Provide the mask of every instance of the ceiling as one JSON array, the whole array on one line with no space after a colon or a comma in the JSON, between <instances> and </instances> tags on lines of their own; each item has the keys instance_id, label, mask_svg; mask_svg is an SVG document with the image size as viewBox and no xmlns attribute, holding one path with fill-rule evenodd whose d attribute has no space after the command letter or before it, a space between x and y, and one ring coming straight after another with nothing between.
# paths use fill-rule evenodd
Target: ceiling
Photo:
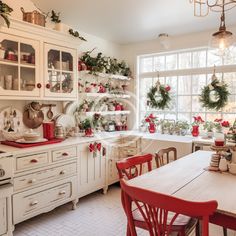
<instances>
[{"instance_id":1,"label":"ceiling","mask_svg":"<svg viewBox=\"0 0 236 236\"><path fill-rule=\"evenodd\" d=\"M39 8L45 12L47 12L53 9L57 12L61 12L62 21L75 29L107 39L120 44L125 44L155 39L161 33L167 33L170 35L176 35L202 31L212 29L217 31L220 16L219 13L212 12L206 17L199 18L193 16L193 5L189 3L189 0L68 0L64 1L52 0L32 0L36 5ZM227 25L236 25L236 8L235 8L228 12L227 11L226 20Z\"/></svg>"}]
</instances>

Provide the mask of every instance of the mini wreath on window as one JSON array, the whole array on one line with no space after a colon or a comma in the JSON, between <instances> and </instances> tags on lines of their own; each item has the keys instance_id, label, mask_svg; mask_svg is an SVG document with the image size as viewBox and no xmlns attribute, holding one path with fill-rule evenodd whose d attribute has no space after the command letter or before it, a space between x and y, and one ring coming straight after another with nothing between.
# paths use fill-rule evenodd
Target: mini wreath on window
<instances>
[{"instance_id":1,"label":"mini wreath on window","mask_svg":"<svg viewBox=\"0 0 236 236\"><path fill-rule=\"evenodd\" d=\"M154 108L164 110L164 109L169 107L169 104L171 100L169 92L171 89L171 88L168 84L167 86L160 84L159 79L157 83L155 86L152 86L147 94L148 102L148 106L151 106L149 107Z\"/></svg>"},{"instance_id":2,"label":"mini wreath on window","mask_svg":"<svg viewBox=\"0 0 236 236\"><path fill-rule=\"evenodd\" d=\"M203 107L208 108L206 109L214 110L218 111L226 106L228 101L228 97L230 94L228 90L228 85L222 81L220 82L218 78L216 77L215 72L214 72L211 83L204 87L202 90L200 97L200 102L201 102Z\"/></svg>"}]
</instances>

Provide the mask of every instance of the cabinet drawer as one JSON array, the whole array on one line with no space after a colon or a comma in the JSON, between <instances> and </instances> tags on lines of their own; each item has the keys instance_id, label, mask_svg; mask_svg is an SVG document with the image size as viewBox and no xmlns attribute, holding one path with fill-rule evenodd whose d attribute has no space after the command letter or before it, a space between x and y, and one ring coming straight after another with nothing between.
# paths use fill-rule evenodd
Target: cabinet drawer
<instances>
[{"instance_id":1,"label":"cabinet drawer","mask_svg":"<svg viewBox=\"0 0 236 236\"><path fill-rule=\"evenodd\" d=\"M123 147L122 154L122 158L133 156L138 154L138 149L137 148L129 147L125 147L124 149Z\"/></svg>"},{"instance_id":2,"label":"cabinet drawer","mask_svg":"<svg viewBox=\"0 0 236 236\"><path fill-rule=\"evenodd\" d=\"M32 168L42 166L48 163L49 163L49 157L47 152L43 153L41 153L27 156L19 157L17 157L16 162L16 170L24 170L28 168Z\"/></svg>"},{"instance_id":3,"label":"cabinet drawer","mask_svg":"<svg viewBox=\"0 0 236 236\"><path fill-rule=\"evenodd\" d=\"M40 171L20 177L14 178L14 190L17 191L23 189L32 187L51 181L55 180L59 180L66 177L71 175L76 174L77 170L76 166L76 162L72 163L61 166L48 169Z\"/></svg>"},{"instance_id":4,"label":"cabinet drawer","mask_svg":"<svg viewBox=\"0 0 236 236\"><path fill-rule=\"evenodd\" d=\"M75 195L76 181L76 176L71 179L65 180L64 182L56 183L52 186L48 185L37 189L31 190L16 194L13 197L13 220L14 224L16 224L39 214L46 212L64 203L69 201Z\"/></svg>"},{"instance_id":5,"label":"cabinet drawer","mask_svg":"<svg viewBox=\"0 0 236 236\"><path fill-rule=\"evenodd\" d=\"M77 151L76 147L69 147L71 148L66 148L58 150L52 151L52 155L53 161L57 161L66 159L70 158L77 157Z\"/></svg>"},{"instance_id":6,"label":"cabinet drawer","mask_svg":"<svg viewBox=\"0 0 236 236\"><path fill-rule=\"evenodd\" d=\"M140 138L134 136L130 136L128 137L123 137L122 140L122 144L126 146L133 147L138 147L138 143L140 139Z\"/></svg>"}]
</instances>

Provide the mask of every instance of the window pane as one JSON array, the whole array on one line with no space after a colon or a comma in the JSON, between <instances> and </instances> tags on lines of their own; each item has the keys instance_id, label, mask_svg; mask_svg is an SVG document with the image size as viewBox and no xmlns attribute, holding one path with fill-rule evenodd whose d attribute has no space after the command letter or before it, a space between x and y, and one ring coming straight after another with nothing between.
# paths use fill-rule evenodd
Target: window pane
<instances>
[{"instance_id":1,"label":"window pane","mask_svg":"<svg viewBox=\"0 0 236 236\"><path fill-rule=\"evenodd\" d=\"M142 96L146 96L147 92L148 92L152 85L152 78L144 78L140 80L140 95Z\"/></svg>"},{"instance_id":2,"label":"window pane","mask_svg":"<svg viewBox=\"0 0 236 236\"><path fill-rule=\"evenodd\" d=\"M181 112L187 112L191 111L191 96L178 96L178 111Z\"/></svg>"},{"instance_id":3,"label":"window pane","mask_svg":"<svg viewBox=\"0 0 236 236\"><path fill-rule=\"evenodd\" d=\"M224 80L228 85L229 92L232 94L236 94L236 73L225 73L224 76Z\"/></svg>"},{"instance_id":4,"label":"window pane","mask_svg":"<svg viewBox=\"0 0 236 236\"><path fill-rule=\"evenodd\" d=\"M167 55L166 58L166 70L173 70L177 69L177 54L172 54L174 55Z\"/></svg>"},{"instance_id":5,"label":"window pane","mask_svg":"<svg viewBox=\"0 0 236 236\"><path fill-rule=\"evenodd\" d=\"M225 65L229 65L236 64L236 47L234 46L230 48L230 52L228 57L227 55L224 59L224 63Z\"/></svg>"},{"instance_id":6,"label":"window pane","mask_svg":"<svg viewBox=\"0 0 236 236\"><path fill-rule=\"evenodd\" d=\"M191 76L182 76L178 77L178 94L182 95L186 94L190 95L191 93Z\"/></svg>"},{"instance_id":7,"label":"window pane","mask_svg":"<svg viewBox=\"0 0 236 236\"><path fill-rule=\"evenodd\" d=\"M204 109L199 101L199 96L192 96L192 111L197 112L202 112L206 109Z\"/></svg>"},{"instance_id":8,"label":"window pane","mask_svg":"<svg viewBox=\"0 0 236 236\"><path fill-rule=\"evenodd\" d=\"M220 113L207 113L206 116L206 120L210 121L214 121L216 119L221 119L222 117Z\"/></svg>"},{"instance_id":9,"label":"window pane","mask_svg":"<svg viewBox=\"0 0 236 236\"><path fill-rule=\"evenodd\" d=\"M161 71L165 70L165 58L164 56L160 56L158 57L154 57L154 71Z\"/></svg>"},{"instance_id":10,"label":"window pane","mask_svg":"<svg viewBox=\"0 0 236 236\"><path fill-rule=\"evenodd\" d=\"M192 94L200 94L202 89L206 84L206 75L195 75L193 76L192 77Z\"/></svg>"},{"instance_id":11,"label":"window pane","mask_svg":"<svg viewBox=\"0 0 236 236\"><path fill-rule=\"evenodd\" d=\"M208 50L208 61L207 66L210 67L214 66L214 65L218 66L216 65L222 65L222 58L216 55L215 53L216 52L212 50Z\"/></svg>"},{"instance_id":12,"label":"window pane","mask_svg":"<svg viewBox=\"0 0 236 236\"><path fill-rule=\"evenodd\" d=\"M196 51L198 52L193 52L193 68L197 68L206 67L206 51Z\"/></svg>"},{"instance_id":13,"label":"window pane","mask_svg":"<svg viewBox=\"0 0 236 236\"><path fill-rule=\"evenodd\" d=\"M143 58L141 59L141 63L140 68L141 66L141 72L143 73L148 72L152 72L153 70L153 61L152 57L146 57L148 58Z\"/></svg>"},{"instance_id":14,"label":"window pane","mask_svg":"<svg viewBox=\"0 0 236 236\"><path fill-rule=\"evenodd\" d=\"M166 113L165 118L165 119L176 120L177 118L175 113Z\"/></svg>"},{"instance_id":15,"label":"window pane","mask_svg":"<svg viewBox=\"0 0 236 236\"><path fill-rule=\"evenodd\" d=\"M190 122L191 122L191 114L189 113L178 113L178 120L184 120Z\"/></svg>"},{"instance_id":16,"label":"window pane","mask_svg":"<svg viewBox=\"0 0 236 236\"><path fill-rule=\"evenodd\" d=\"M192 63L191 62L191 53L189 52L187 53L183 53L179 54L179 69L186 69L191 68Z\"/></svg>"},{"instance_id":17,"label":"window pane","mask_svg":"<svg viewBox=\"0 0 236 236\"><path fill-rule=\"evenodd\" d=\"M170 86L171 88L171 92L170 90L171 94L177 94L177 77L166 77L166 84Z\"/></svg>"},{"instance_id":18,"label":"window pane","mask_svg":"<svg viewBox=\"0 0 236 236\"><path fill-rule=\"evenodd\" d=\"M225 111L223 112L230 112L228 113L235 112L236 112L236 95L230 95L228 100L228 104L226 106L223 110ZM236 116L235 117L236 119Z\"/></svg>"}]
</instances>

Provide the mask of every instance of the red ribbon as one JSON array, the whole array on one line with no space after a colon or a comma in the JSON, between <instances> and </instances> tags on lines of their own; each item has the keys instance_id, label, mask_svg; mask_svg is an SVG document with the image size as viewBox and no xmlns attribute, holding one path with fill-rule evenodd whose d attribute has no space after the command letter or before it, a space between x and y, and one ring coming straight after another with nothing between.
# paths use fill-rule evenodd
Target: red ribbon
<instances>
[{"instance_id":1,"label":"red ribbon","mask_svg":"<svg viewBox=\"0 0 236 236\"><path fill-rule=\"evenodd\" d=\"M89 146L89 150L90 152L94 152L95 150L95 145L91 143Z\"/></svg>"},{"instance_id":2,"label":"red ribbon","mask_svg":"<svg viewBox=\"0 0 236 236\"><path fill-rule=\"evenodd\" d=\"M101 145L102 147L101 143L97 143L97 150L100 151L101 151Z\"/></svg>"}]
</instances>

